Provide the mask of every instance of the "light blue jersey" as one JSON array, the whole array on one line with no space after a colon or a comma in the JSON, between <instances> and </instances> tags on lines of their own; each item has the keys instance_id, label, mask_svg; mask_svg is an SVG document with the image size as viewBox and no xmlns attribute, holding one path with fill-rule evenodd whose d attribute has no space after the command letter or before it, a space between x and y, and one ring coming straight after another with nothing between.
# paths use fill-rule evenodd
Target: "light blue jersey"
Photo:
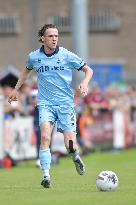
<instances>
[{"instance_id":1,"label":"light blue jersey","mask_svg":"<svg viewBox=\"0 0 136 205\"><path fill-rule=\"evenodd\" d=\"M62 47L57 47L53 54L45 54L44 51L44 47L42 46L41 48L29 54L28 57L26 64L26 68L32 70L30 69L34 69L37 75L38 87L38 105L43 105L41 104L50 105L73 105L73 94L71 88L72 74L72 70L75 69L80 70L84 67L85 63L83 60L73 53Z\"/></svg>"}]
</instances>

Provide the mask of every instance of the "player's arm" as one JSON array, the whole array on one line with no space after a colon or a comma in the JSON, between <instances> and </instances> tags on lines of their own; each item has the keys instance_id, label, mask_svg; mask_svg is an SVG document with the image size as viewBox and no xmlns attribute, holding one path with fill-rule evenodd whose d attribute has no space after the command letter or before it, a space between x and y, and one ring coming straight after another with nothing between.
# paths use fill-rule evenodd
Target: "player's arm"
<instances>
[{"instance_id":1,"label":"player's arm","mask_svg":"<svg viewBox=\"0 0 136 205\"><path fill-rule=\"evenodd\" d=\"M91 79L93 75L93 70L91 69L92 68L87 65L86 65L82 68L81 72L82 70L85 74L85 77L84 78L80 84L78 88L80 91L83 97L87 95L88 93L88 84Z\"/></svg>"},{"instance_id":2,"label":"player's arm","mask_svg":"<svg viewBox=\"0 0 136 205\"><path fill-rule=\"evenodd\" d=\"M17 101L18 94L19 90L27 78L30 74L32 70L24 69L23 69L20 74L19 78L16 85L14 89L11 93L8 98L8 102L11 103L13 101Z\"/></svg>"}]
</instances>

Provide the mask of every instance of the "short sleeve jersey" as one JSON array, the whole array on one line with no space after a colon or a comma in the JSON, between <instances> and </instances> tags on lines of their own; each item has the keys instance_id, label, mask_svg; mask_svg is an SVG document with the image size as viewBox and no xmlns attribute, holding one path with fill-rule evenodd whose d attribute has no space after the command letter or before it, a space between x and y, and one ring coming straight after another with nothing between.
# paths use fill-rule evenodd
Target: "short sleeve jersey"
<instances>
[{"instance_id":1,"label":"short sleeve jersey","mask_svg":"<svg viewBox=\"0 0 136 205\"><path fill-rule=\"evenodd\" d=\"M44 103L46 105L66 105L64 104L72 105L73 103L73 95L71 87L72 75L72 70L75 69L80 70L84 67L85 63L83 60L73 53L62 47L57 47L53 54L45 54L44 51L44 47L42 46L41 48L35 51L31 52L28 56L26 64L26 69L30 69L28 70L34 69L36 73L37 77L38 87L38 104Z\"/></svg>"}]
</instances>

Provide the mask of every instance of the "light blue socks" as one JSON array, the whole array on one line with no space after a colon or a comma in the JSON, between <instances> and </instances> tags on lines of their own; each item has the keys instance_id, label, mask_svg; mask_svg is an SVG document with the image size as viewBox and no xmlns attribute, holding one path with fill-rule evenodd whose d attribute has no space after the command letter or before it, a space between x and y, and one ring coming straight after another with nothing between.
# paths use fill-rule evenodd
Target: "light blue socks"
<instances>
[{"instance_id":1,"label":"light blue socks","mask_svg":"<svg viewBox=\"0 0 136 205\"><path fill-rule=\"evenodd\" d=\"M40 149L39 152L39 157L42 170L43 174L43 177L46 176L50 177L48 176L50 176L49 173L51 161L51 153L49 148L45 149Z\"/></svg>"}]
</instances>

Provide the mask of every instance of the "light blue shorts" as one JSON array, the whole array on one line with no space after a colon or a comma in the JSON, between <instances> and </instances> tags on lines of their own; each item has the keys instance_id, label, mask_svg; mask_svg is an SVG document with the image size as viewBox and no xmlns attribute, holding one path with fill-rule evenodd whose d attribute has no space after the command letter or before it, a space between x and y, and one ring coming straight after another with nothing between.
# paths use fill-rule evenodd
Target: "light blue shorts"
<instances>
[{"instance_id":1,"label":"light blue shorts","mask_svg":"<svg viewBox=\"0 0 136 205\"><path fill-rule=\"evenodd\" d=\"M73 107L72 107L64 105L58 106L52 106L38 105L39 113L39 124L40 124L44 122L50 122L54 124L57 122L57 131L64 133L62 132L66 131L71 131L76 132L76 113L73 105Z\"/></svg>"}]
</instances>

